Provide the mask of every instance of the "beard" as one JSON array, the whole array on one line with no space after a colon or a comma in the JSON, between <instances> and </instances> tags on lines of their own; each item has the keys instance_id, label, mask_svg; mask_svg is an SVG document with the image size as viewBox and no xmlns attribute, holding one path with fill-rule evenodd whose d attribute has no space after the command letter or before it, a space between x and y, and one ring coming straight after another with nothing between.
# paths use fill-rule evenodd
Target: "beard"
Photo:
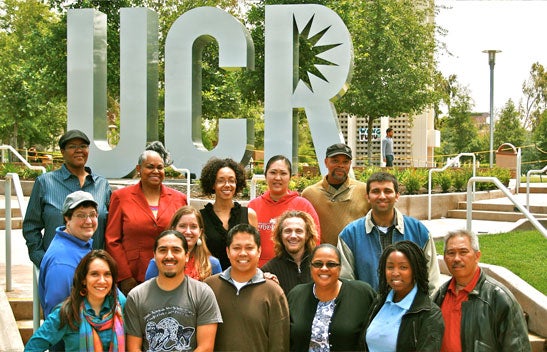
<instances>
[{"instance_id":1,"label":"beard","mask_svg":"<svg viewBox=\"0 0 547 352\"><path fill-rule=\"evenodd\" d=\"M178 274L175 272L163 272L163 275L168 278L173 278Z\"/></svg>"}]
</instances>

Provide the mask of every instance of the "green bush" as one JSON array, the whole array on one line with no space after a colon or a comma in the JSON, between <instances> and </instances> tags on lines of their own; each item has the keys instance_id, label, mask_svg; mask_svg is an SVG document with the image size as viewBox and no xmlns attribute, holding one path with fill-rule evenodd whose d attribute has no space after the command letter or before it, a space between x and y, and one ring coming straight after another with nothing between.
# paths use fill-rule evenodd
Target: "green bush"
<instances>
[{"instance_id":1,"label":"green bush","mask_svg":"<svg viewBox=\"0 0 547 352\"><path fill-rule=\"evenodd\" d=\"M399 182L405 187L406 191L405 193L411 195L418 194L424 183L427 183L428 177L424 173L418 169L407 168L402 172L400 177L398 177Z\"/></svg>"},{"instance_id":2,"label":"green bush","mask_svg":"<svg viewBox=\"0 0 547 352\"><path fill-rule=\"evenodd\" d=\"M442 172L434 173L433 176L433 183L434 185L438 185L441 189L443 193L445 193L449 192L453 182L452 177L452 170L449 169Z\"/></svg>"},{"instance_id":3,"label":"green bush","mask_svg":"<svg viewBox=\"0 0 547 352\"><path fill-rule=\"evenodd\" d=\"M452 178L452 184L456 192L461 192L466 190L468 180L472 175L472 171L468 173L466 169L453 169L451 170Z\"/></svg>"}]
</instances>

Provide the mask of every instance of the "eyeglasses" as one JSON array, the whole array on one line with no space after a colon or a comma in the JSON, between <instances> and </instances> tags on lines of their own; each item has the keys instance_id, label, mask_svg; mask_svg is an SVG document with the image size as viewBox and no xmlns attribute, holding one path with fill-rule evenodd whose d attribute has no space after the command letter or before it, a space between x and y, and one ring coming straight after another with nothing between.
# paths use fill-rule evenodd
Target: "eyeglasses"
<instances>
[{"instance_id":1,"label":"eyeglasses","mask_svg":"<svg viewBox=\"0 0 547 352\"><path fill-rule=\"evenodd\" d=\"M226 184L230 185L232 186L237 184L236 180L215 180L216 184L222 186Z\"/></svg>"},{"instance_id":2,"label":"eyeglasses","mask_svg":"<svg viewBox=\"0 0 547 352\"><path fill-rule=\"evenodd\" d=\"M68 144L70 145L66 145L65 149L72 150L80 149L82 150L86 150L90 147L86 144L77 145L75 144Z\"/></svg>"},{"instance_id":3,"label":"eyeglasses","mask_svg":"<svg viewBox=\"0 0 547 352\"><path fill-rule=\"evenodd\" d=\"M310 265L314 268L320 269L324 267L325 265L328 269L332 269L340 266L341 265L340 263L330 262L325 262L318 261L314 262L311 262Z\"/></svg>"},{"instance_id":4,"label":"eyeglasses","mask_svg":"<svg viewBox=\"0 0 547 352\"><path fill-rule=\"evenodd\" d=\"M93 212L88 214L80 213L74 214L73 216L82 221L84 221L88 218L92 220L93 220L97 219L98 215L96 212Z\"/></svg>"}]
</instances>

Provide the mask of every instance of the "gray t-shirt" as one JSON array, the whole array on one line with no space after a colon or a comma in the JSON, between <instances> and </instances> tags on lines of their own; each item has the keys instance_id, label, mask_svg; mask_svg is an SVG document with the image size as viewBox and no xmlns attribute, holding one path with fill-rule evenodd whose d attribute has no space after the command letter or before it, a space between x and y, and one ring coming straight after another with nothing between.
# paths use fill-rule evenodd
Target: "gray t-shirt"
<instances>
[{"instance_id":1,"label":"gray t-shirt","mask_svg":"<svg viewBox=\"0 0 547 352\"><path fill-rule=\"evenodd\" d=\"M201 325L216 323L222 323L222 317L212 289L207 285L187 276L182 284L172 291L164 291L157 285L156 278L151 279L133 289L128 295L124 313L125 325L126 334L143 338L142 351L192 351L197 347L196 336L196 328Z\"/></svg>"}]
</instances>

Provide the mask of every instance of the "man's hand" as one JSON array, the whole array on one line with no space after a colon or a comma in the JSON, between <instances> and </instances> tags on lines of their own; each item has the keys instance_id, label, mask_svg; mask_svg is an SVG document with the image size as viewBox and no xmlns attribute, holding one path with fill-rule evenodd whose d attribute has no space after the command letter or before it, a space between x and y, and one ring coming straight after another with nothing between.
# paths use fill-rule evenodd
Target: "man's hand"
<instances>
[{"instance_id":1,"label":"man's hand","mask_svg":"<svg viewBox=\"0 0 547 352\"><path fill-rule=\"evenodd\" d=\"M278 285L279 283L278 277L275 274L268 272L264 272L263 275L265 279L275 281Z\"/></svg>"},{"instance_id":2,"label":"man's hand","mask_svg":"<svg viewBox=\"0 0 547 352\"><path fill-rule=\"evenodd\" d=\"M139 284L137 282L133 277L122 280L119 284L119 287L122 292L126 297L130 291Z\"/></svg>"}]
</instances>

